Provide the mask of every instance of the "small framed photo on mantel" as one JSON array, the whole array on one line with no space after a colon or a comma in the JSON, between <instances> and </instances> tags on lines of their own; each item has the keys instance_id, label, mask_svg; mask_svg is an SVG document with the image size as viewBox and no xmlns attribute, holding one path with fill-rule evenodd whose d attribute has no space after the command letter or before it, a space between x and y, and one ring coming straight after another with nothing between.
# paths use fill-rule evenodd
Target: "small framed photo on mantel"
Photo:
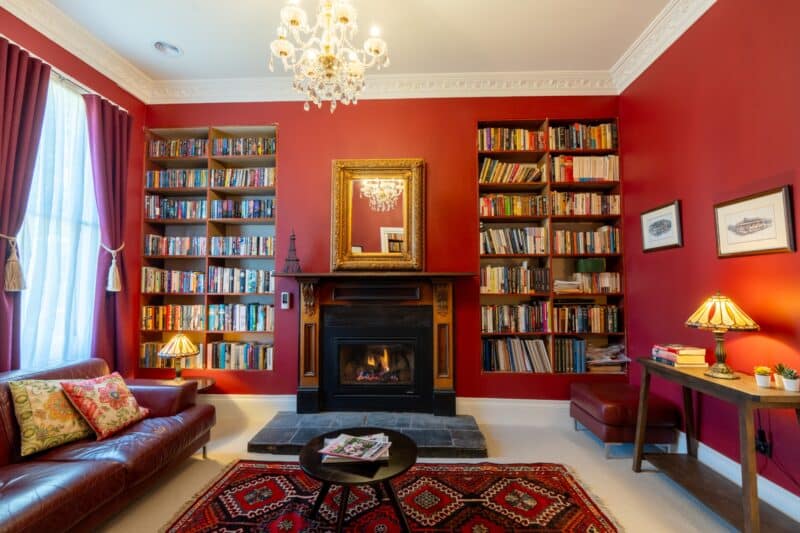
<instances>
[{"instance_id":1,"label":"small framed photo on mantel","mask_svg":"<svg viewBox=\"0 0 800 533\"><path fill-rule=\"evenodd\" d=\"M723 257L796 251L793 230L792 194L791 185L781 187L741 198L715 204L714 209L718 256Z\"/></svg>"},{"instance_id":2,"label":"small framed photo on mantel","mask_svg":"<svg viewBox=\"0 0 800 533\"><path fill-rule=\"evenodd\" d=\"M680 199L673 202L642 213L641 220L643 251L648 252L683 246L681 220Z\"/></svg>"}]
</instances>

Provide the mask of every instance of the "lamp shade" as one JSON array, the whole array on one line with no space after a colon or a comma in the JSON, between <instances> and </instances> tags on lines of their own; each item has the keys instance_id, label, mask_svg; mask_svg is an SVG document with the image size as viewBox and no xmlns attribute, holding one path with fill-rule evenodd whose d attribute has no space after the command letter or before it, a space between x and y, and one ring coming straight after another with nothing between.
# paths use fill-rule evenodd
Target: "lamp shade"
<instances>
[{"instance_id":1,"label":"lamp shade","mask_svg":"<svg viewBox=\"0 0 800 533\"><path fill-rule=\"evenodd\" d=\"M707 329L718 331L749 331L758 330L759 326L740 308L729 298L722 295L718 292L706 300L686 321L686 326L694 328Z\"/></svg>"},{"instance_id":2,"label":"lamp shade","mask_svg":"<svg viewBox=\"0 0 800 533\"><path fill-rule=\"evenodd\" d=\"M199 354L199 349L184 333L178 333L159 351L158 356L165 358L179 358L195 356Z\"/></svg>"}]
</instances>

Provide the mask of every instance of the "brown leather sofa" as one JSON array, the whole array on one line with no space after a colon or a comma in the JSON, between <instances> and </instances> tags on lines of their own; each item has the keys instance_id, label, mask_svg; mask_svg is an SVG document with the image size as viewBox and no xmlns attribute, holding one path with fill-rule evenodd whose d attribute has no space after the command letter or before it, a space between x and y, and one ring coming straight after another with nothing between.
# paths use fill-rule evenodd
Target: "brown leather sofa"
<instances>
[{"instance_id":1,"label":"brown leather sofa","mask_svg":"<svg viewBox=\"0 0 800 533\"><path fill-rule=\"evenodd\" d=\"M54 532L72 530L88 530L108 519L158 481L162 474L194 453L209 441L211 428L215 423L215 411L212 405L196 405L196 383L188 381L178 386L129 385L139 404L151 410L147 418L102 441L91 438L70 443L24 458L20 458L20 437L12 399L7 382L22 379L76 379L96 377L110 373L106 364L102 359L90 359L76 363L42 371L20 371L0 373L0 532Z\"/></svg>"}]
</instances>

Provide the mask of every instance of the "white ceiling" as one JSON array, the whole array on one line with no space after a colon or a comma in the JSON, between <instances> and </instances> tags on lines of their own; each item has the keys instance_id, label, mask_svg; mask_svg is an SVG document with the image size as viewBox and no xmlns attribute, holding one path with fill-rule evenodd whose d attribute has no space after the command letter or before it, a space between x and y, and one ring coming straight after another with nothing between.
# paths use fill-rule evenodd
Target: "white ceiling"
<instances>
[{"instance_id":1,"label":"white ceiling","mask_svg":"<svg viewBox=\"0 0 800 533\"><path fill-rule=\"evenodd\" d=\"M358 10L360 30L355 42L361 42L372 24L379 25L389 46L391 66L379 75L371 74L365 98L558 94L618 94L716 0L351 0ZM273 100L295 99L281 66L272 75L267 68L270 41L274 39L282 0L0 0L0 5L81 58L148 103L263 100L266 93ZM183 48L183 55L174 59L158 53L151 45L161 39ZM300 0L311 16L319 0Z\"/></svg>"},{"instance_id":2,"label":"white ceiling","mask_svg":"<svg viewBox=\"0 0 800 533\"><path fill-rule=\"evenodd\" d=\"M390 49L391 65L388 74L575 70L608 71L666 4L668 0L352 0L359 14L359 42L365 38L371 24L379 24ZM48 0L154 80L173 80L258 77L270 76L266 62L284 0ZM158 53L151 44L161 39L183 48L184 56L171 58ZM300 4L313 17L318 0L302 0ZM273 76L284 75L277 69Z\"/></svg>"}]
</instances>

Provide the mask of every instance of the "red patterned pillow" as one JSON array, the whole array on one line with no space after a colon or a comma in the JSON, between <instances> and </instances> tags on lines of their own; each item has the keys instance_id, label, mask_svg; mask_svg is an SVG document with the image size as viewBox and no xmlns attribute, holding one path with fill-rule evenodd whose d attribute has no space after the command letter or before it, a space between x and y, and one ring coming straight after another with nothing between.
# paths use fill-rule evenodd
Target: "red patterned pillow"
<instances>
[{"instance_id":1,"label":"red patterned pillow","mask_svg":"<svg viewBox=\"0 0 800 533\"><path fill-rule=\"evenodd\" d=\"M97 434L97 440L105 439L122 429L146 417L150 413L148 409L140 407L118 372L112 374L82 381L61 382L64 393L73 405Z\"/></svg>"}]
</instances>

